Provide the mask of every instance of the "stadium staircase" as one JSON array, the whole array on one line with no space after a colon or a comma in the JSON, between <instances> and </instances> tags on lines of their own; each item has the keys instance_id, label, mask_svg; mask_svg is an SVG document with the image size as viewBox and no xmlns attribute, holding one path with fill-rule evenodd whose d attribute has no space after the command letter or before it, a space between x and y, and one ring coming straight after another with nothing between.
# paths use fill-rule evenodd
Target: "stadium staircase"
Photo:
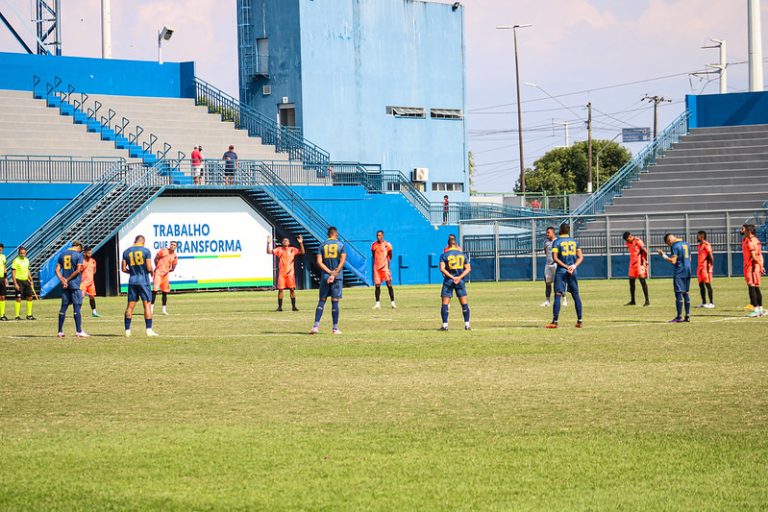
<instances>
[{"instance_id":1,"label":"stadium staircase","mask_svg":"<svg viewBox=\"0 0 768 512\"><path fill-rule=\"evenodd\" d=\"M604 213L623 216L611 219L611 228L613 232L645 230L644 214L670 212L669 217L654 215L653 230L680 230L681 214L687 214L689 224L697 229L723 228L723 213L711 214L707 211L754 210L758 216L768 198L768 125L763 125L692 129L688 135L682 135L666 149L658 152L653 160L637 172L604 205ZM605 219L594 219L580 233L587 234L605 231ZM742 214L745 219L756 215ZM609 183L609 187L617 185Z\"/></svg>"}]
</instances>

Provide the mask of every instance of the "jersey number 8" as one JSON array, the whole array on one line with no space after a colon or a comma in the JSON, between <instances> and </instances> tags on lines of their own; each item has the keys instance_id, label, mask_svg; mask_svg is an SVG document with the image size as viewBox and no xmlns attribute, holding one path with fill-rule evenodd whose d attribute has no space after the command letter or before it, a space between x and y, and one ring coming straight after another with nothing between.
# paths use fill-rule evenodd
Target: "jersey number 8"
<instances>
[{"instance_id":1,"label":"jersey number 8","mask_svg":"<svg viewBox=\"0 0 768 512\"><path fill-rule=\"evenodd\" d=\"M139 251L135 251L130 253L129 252L129 257L131 266L135 266L138 265L140 266L144 264L144 257L143 252Z\"/></svg>"},{"instance_id":2,"label":"jersey number 8","mask_svg":"<svg viewBox=\"0 0 768 512\"><path fill-rule=\"evenodd\" d=\"M71 270L72 268L72 259L70 255L65 255L63 261L63 268L66 270Z\"/></svg>"}]
</instances>

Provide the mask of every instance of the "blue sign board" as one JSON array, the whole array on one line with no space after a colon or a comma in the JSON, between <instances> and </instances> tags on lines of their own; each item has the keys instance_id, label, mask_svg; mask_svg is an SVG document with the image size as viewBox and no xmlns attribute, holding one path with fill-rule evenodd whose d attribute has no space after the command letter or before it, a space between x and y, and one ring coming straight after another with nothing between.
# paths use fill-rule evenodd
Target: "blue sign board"
<instances>
[{"instance_id":1,"label":"blue sign board","mask_svg":"<svg viewBox=\"0 0 768 512\"><path fill-rule=\"evenodd\" d=\"M622 143L643 142L647 142L651 140L651 129L646 127L647 128L624 128L622 131Z\"/></svg>"}]
</instances>

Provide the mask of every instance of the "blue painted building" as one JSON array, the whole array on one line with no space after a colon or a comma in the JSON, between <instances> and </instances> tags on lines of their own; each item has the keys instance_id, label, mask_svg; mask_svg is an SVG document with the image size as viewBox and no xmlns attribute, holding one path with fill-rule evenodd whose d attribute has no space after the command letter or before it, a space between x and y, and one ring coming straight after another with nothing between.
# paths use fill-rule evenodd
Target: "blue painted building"
<instances>
[{"instance_id":1,"label":"blue painted building","mask_svg":"<svg viewBox=\"0 0 768 512\"><path fill-rule=\"evenodd\" d=\"M464 15L463 7L417 0L238 0L241 100L285 126L297 126L306 138L330 152L332 160L380 164L387 169L396 169L411 177L414 168L428 168L428 180L422 184L430 199L439 200L446 192L454 201L467 200L469 191L466 154Z\"/></svg>"}]
</instances>

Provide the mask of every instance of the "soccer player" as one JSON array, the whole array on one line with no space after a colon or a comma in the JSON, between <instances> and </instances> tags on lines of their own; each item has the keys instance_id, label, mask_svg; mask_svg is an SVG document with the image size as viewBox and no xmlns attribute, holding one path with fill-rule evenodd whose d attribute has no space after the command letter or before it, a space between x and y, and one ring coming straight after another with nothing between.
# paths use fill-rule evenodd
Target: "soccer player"
<instances>
[{"instance_id":1,"label":"soccer player","mask_svg":"<svg viewBox=\"0 0 768 512\"><path fill-rule=\"evenodd\" d=\"M752 224L746 224L741 227L744 270L744 274L748 287L750 299L750 303L754 309L746 316L751 317L760 317L764 316L764 312L762 302L762 296L760 288L761 275L764 271L764 263L762 253L762 244L755 235L756 227Z\"/></svg>"},{"instance_id":2,"label":"soccer player","mask_svg":"<svg viewBox=\"0 0 768 512\"><path fill-rule=\"evenodd\" d=\"M172 241L167 249L166 248L159 250L155 257L155 270L153 280L153 287L151 303L151 309L153 310L158 291L162 291L162 311L163 315L168 315L167 308L167 295L170 291L170 283L169 274L174 271L178 263L178 255L176 254L177 242Z\"/></svg>"},{"instance_id":3,"label":"soccer player","mask_svg":"<svg viewBox=\"0 0 768 512\"><path fill-rule=\"evenodd\" d=\"M636 280L639 279L645 298L644 306L650 306L648 287L646 281L648 277L648 251L643 241L629 232L623 232L623 238L629 252L629 270L628 274L631 300L625 306L632 306L636 305L635 295L636 287Z\"/></svg>"},{"instance_id":4,"label":"soccer player","mask_svg":"<svg viewBox=\"0 0 768 512\"><path fill-rule=\"evenodd\" d=\"M442 303L441 308L441 314L442 324L440 331L448 331L449 306L453 295L455 293L461 305L465 324L464 329L468 331L471 330L470 321L470 309L467 300L467 293L464 279L471 271L471 266L468 257L464 254L456 243L456 238L452 234L449 240L449 248L441 255L440 262L440 271L444 278L441 294Z\"/></svg>"},{"instance_id":5,"label":"soccer player","mask_svg":"<svg viewBox=\"0 0 768 512\"><path fill-rule=\"evenodd\" d=\"M559 229L559 237L555 241L552 248L553 259L557 266L554 283L555 297L553 307L553 321L545 327L552 329L557 328L561 306L561 299L565 297L566 291L570 293L573 299L577 315L576 328L583 328L582 307L578 286L577 269L583 260L583 254L578 241L570 237L570 225L562 224Z\"/></svg>"},{"instance_id":6,"label":"soccer player","mask_svg":"<svg viewBox=\"0 0 768 512\"><path fill-rule=\"evenodd\" d=\"M334 227L329 227L327 233L328 239L322 244L316 257L317 266L321 269L321 277L319 295L319 300L316 310L314 325L309 334L315 334L319 332L320 321L322 317L327 299L330 297L332 301L333 334L341 334L338 324L340 315L339 302L342 298L343 278L343 269L347 256L345 244L338 240L338 230Z\"/></svg>"},{"instance_id":7,"label":"soccer player","mask_svg":"<svg viewBox=\"0 0 768 512\"><path fill-rule=\"evenodd\" d=\"M12 270L12 278L15 290L15 320L21 320L20 313L22 296L26 299L27 313L26 320L37 320L32 314L33 299L36 295L33 285L29 259L25 256L27 252L25 247L22 246L18 248L18 255L12 262L11 266Z\"/></svg>"},{"instance_id":8,"label":"soccer player","mask_svg":"<svg viewBox=\"0 0 768 512\"><path fill-rule=\"evenodd\" d=\"M673 285L676 298L676 304L677 316L668 323L681 323L690 321L690 301L689 292L691 276L691 272L690 249L688 243L675 237L672 233L667 233L664 237L664 241L670 248L670 255L665 254L663 250L659 249L658 254L666 261L674 265L673 280ZM683 319L683 305L685 308L685 316Z\"/></svg>"},{"instance_id":9,"label":"soccer player","mask_svg":"<svg viewBox=\"0 0 768 512\"><path fill-rule=\"evenodd\" d=\"M135 238L134 245L126 249L122 256L121 268L122 272L130 274L127 298L128 302L124 317L126 338L131 336L131 325L133 313L136 303L141 299L143 306L147 337L154 337L159 335L152 329L152 319L151 300L152 294L150 284L150 278L153 273L151 252L144 246L145 240L144 236L140 235Z\"/></svg>"},{"instance_id":10,"label":"soccer player","mask_svg":"<svg viewBox=\"0 0 768 512\"><path fill-rule=\"evenodd\" d=\"M554 261L552 254L552 249L554 242L556 239L555 228L551 226L546 229L546 239L544 243L543 249L546 257L546 261L544 269L545 291L545 302L541 304L541 307L550 307L550 299L552 292L552 288L554 281L557 266Z\"/></svg>"},{"instance_id":11,"label":"soccer player","mask_svg":"<svg viewBox=\"0 0 768 512\"><path fill-rule=\"evenodd\" d=\"M59 256L55 271L62 287L61 305L58 318L58 338L65 338L63 328L68 307L72 304L76 329L76 337L81 338L91 337L82 328L82 317L81 313L82 301L81 276L84 266L82 251L84 246L79 242L73 242L71 247L65 251Z\"/></svg>"},{"instance_id":12,"label":"soccer player","mask_svg":"<svg viewBox=\"0 0 768 512\"><path fill-rule=\"evenodd\" d=\"M459 246L457 242L456 237L453 233L448 236L447 244L445 248L443 249L443 253L447 252L452 249L451 248L452 246L456 246L460 251L462 250L460 246Z\"/></svg>"},{"instance_id":13,"label":"soccer player","mask_svg":"<svg viewBox=\"0 0 768 512\"><path fill-rule=\"evenodd\" d=\"M9 321L5 314L7 286L6 263L6 256L3 254L4 246L1 242L0 245L0 321Z\"/></svg>"},{"instance_id":14,"label":"soccer player","mask_svg":"<svg viewBox=\"0 0 768 512\"><path fill-rule=\"evenodd\" d=\"M289 290L292 307L292 311L299 311L296 305L296 299L295 290L296 286L294 261L296 256L305 254L305 250L303 244L303 238L300 234L297 238L299 249L290 246L290 240L286 237L282 239L282 245L273 249L272 237L268 235L267 242L267 254L271 254L278 259L278 306L277 311L282 312L283 298L285 289Z\"/></svg>"},{"instance_id":15,"label":"soccer player","mask_svg":"<svg viewBox=\"0 0 768 512\"><path fill-rule=\"evenodd\" d=\"M83 251L83 268L81 274L81 289L84 295L89 297L89 301L92 312L92 316L97 318L101 317L96 308L96 291L94 277L96 272L97 266L96 260L92 256L92 247L85 247Z\"/></svg>"},{"instance_id":16,"label":"soccer player","mask_svg":"<svg viewBox=\"0 0 768 512\"><path fill-rule=\"evenodd\" d=\"M372 309L380 309L381 282L385 282L388 289L392 310L396 308L390 265L393 253L393 249L391 244L384 240L384 232L380 229L376 234L376 241L372 243L371 249L374 263L373 273L375 288L375 304Z\"/></svg>"},{"instance_id":17,"label":"soccer player","mask_svg":"<svg viewBox=\"0 0 768 512\"><path fill-rule=\"evenodd\" d=\"M713 297L713 290L711 285L713 274L713 252L711 246L707 240L707 233L703 230L697 232L697 240L698 244L697 249L698 260L697 267L697 277L702 303L697 307L702 308L714 308Z\"/></svg>"}]
</instances>

